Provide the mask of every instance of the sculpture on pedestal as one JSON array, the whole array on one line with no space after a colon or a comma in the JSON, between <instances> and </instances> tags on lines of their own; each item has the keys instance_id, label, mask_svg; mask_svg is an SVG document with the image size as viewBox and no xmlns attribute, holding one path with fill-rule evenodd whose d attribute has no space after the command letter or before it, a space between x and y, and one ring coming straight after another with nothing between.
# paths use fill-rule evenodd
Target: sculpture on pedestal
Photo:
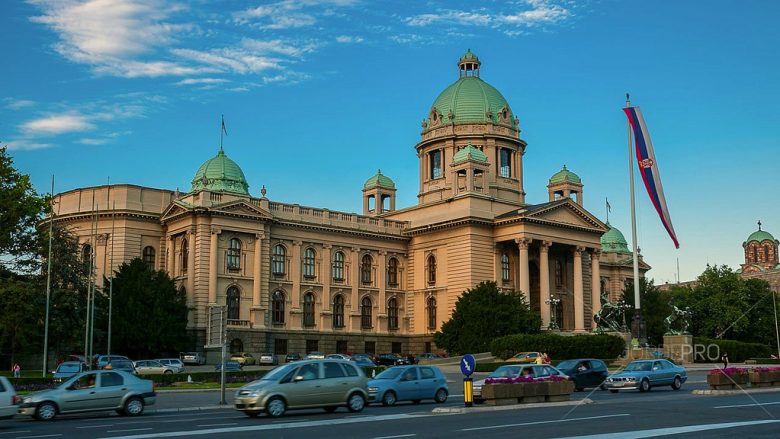
<instances>
[{"instance_id":1,"label":"sculpture on pedestal","mask_svg":"<svg viewBox=\"0 0 780 439\"><path fill-rule=\"evenodd\" d=\"M673 310L672 314L666 317L664 321L666 329L666 335L675 335L688 334L688 328L690 324L690 319L692 315L692 312L689 307L681 309L671 303L670 304Z\"/></svg>"}]
</instances>

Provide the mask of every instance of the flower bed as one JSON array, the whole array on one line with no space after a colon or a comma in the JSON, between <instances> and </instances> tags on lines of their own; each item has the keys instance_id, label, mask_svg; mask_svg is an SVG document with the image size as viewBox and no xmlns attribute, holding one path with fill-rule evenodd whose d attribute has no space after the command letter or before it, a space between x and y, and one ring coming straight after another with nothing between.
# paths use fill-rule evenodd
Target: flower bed
<instances>
[{"instance_id":1,"label":"flower bed","mask_svg":"<svg viewBox=\"0 0 780 439\"><path fill-rule=\"evenodd\" d=\"M761 387L780 386L780 367L754 367L749 373L749 380L752 387Z\"/></svg>"},{"instance_id":2,"label":"flower bed","mask_svg":"<svg viewBox=\"0 0 780 439\"><path fill-rule=\"evenodd\" d=\"M486 379L485 384L482 388L482 397L488 405L503 405L524 403L563 401L569 400L574 388L574 382L555 376L542 379L537 379L522 376L513 378Z\"/></svg>"},{"instance_id":3,"label":"flower bed","mask_svg":"<svg viewBox=\"0 0 780 439\"><path fill-rule=\"evenodd\" d=\"M749 377L749 370L744 368L725 368L723 369L714 369L709 372L707 376L707 382L713 390L723 390L734 389L747 384Z\"/></svg>"}]
</instances>

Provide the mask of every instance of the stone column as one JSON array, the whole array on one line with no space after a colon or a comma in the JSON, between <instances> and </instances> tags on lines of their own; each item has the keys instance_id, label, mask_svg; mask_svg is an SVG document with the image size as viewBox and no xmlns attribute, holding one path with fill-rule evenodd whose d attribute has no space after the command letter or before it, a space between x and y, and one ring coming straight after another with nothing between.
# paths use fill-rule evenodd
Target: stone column
<instances>
[{"instance_id":1,"label":"stone column","mask_svg":"<svg viewBox=\"0 0 780 439\"><path fill-rule=\"evenodd\" d=\"M526 297L530 301L530 284L529 261L528 247L532 240L525 238L520 238L515 240L518 245L519 251L518 266L519 281L518 285L519 289Z\"/></svg>"},{"instance_id":2,"label":"stone column","mask_svg":"<svg viewBox=\"0 0 780 439\"><path fill-rule=\"evenodd\" d=\"M195 261L196 253L195 255L196 234L196 230L193 226L188 233L188 257L187 292L190 297L194 297Z\"/></svg>"},{"instance_id":3,"label":"stone column","mask_svg":"<svg viewBox=\"0 0 780 439\"><path fill-rule=\"evenodd\" d=\"M209 258L208 305L216 305L217 285L217 273L218 269L217 265L218 257L218 238L221 230L213 226L210 231L211 233L210 237Z\"/></svg>"},{"instance_id":4,"label":"stone column","mask_svg":"<svg viewBox=\"0 0 780 439\"><path fill-rule=\"evenodd\" d=\"M592 249L591 254L591 292L592 314L595 315L601 310L601 298L600 265L599 260L601 252L599 249ZM595 329L595 322L594 327Z\"/></svg>"},{"instance_id":5,"label":"stone column","mask_svg":"<svg viewBox=\"0 0 780 439\"><path fill-rule=\"evenodd\" d=\"M356 315L358 329L360 326L360 312L359 295L360 273L359 258L360 248L351 248L351 264L350 268L351 276L351 293L349 317L345 316L345 322L351 330L355 330L355 325L351 316Z\"/></svg>"},{"instance_id":6,"label":"stone column","mask_svg":"<svg viewBox=\"0 0 780 439\"><path fill-rule=\"evenodd\" d=\"M167 259L166 264L166 269L170 277L173 278L175 277L175 269L174 265L175 257L175 241L174 236L170 236L167 241L166 252Z\"/></svg>"},{"instance_id":7,"label":"stone column","mask_svg":"<svg viewBox=\"0 0 780 439\"><path fill-rule=\"evenodd\" d=\"M574 250L573 266L574 298L574 306L575 322L574 332L585 332L584 323L584 299L583 284L582 261L582 254L585 248L581 246L576 246Z\"/></svg>"},{"instance_id":8,"label":"stone column","mask_svg":"<svg viewBox=\"0 0 780 439\"><path fill-rule=\"evenodd\" d=\"M387 251L379 251L377 278L378 285L379 287L378 310L377 314L385 315L387 314L386 297L386 277L387 269L386 267ZM380 329L386 331L386 327L382 328L381 329L378 324L376 329ZM378 318L376 321L379 322Z\"/></svg>"},{"instance_id":9,"label":"stone column","mask_svg":"<svg viewBox=\"0 0 780 439\"><path fill-rule=\"evenodd\" d=\"M323 244L323 252L321 268L323 289L322 306L322 310L330 310L330 306L331 302L330 297L330 292L332 281L332 272L331 268L332 260L332 248L331 244Z\"/></svg>"},{"instance_id":10,"label":"stone column","mask_svg":"<svg viewBox=\"0 0 780 439\"><path fill-rule=\"evenodd\" d=\"M264 238L264 234L258 232L255 236L253 268L253 298L252 307L259 307L261 304L260 300L261 282L261 272L262 250L262 239Z\"/></svg>"},{"instance_id":11,"label":"stone column","mask_svg":"<svg viewBox=\"0 0 780 439\"><path fill-rule=\"evenodd\" d=\"M290 274L292 282L292 309L300 309L301 269L301 249L302 241L293 241L293 250L292 252Z\"/></svg>"},{"instance_id":12,"label":"stone column","mask_svg":"<svg viewBox=\"0 0 780 439\"><path fill-rule=\"evenodd\" d=\"M551 305L544 302L550 298L550 283L549 260L549 249L552 243L549 241L542 241L540 248L540 262L539 266L540 272L540 304L542 323L542 329L548 329L551 321Z\"/></svg>"}]
</instances>

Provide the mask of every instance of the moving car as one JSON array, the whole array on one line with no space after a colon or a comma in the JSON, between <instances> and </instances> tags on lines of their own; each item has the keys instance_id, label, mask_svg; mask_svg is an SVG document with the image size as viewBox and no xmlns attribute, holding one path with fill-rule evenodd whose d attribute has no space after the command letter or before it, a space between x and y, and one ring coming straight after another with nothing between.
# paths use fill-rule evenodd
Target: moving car
<instances>
[{"instance_id":1,"label":"moving car","mask_svg":"<svg viewBox=\"0 0 780 439\"><path fill-rule=\"evenodd\" d=\"M22 401L16 394L14 387L6 377L0 375L0 419L10 419L14 417L18 410L18 404Z\"/></svg>"},{"instance_id":2,"label":"moving car","mask_svg":"<svg viewBox=\"0 0 780 439\"><path fill-rule=\"evenodd\" d=\"M333 412L339 407L346 407L352 412L362 412L368 398L367 379L361 368L350 362L341 360L305 360L278 367L261 378L241 388L236 392L234 402L235 408L252 417L258 416L262 411L273 417L281 416L289 409L323 408L328 412Z\"/></svg>"},{"instance_id":3,"label":"moving car","mask_svg":"<svg viewBox=\"0 0 780 439\"><path fill-rule=\"evenodd\" d=\"M448 397L448 387L446 379L440 369L432 366L418 366L406 365L392 367L380 373L368 383L369 401L374 402L380 402L387 407L393 405L398 401L410 401L417 403L424 399L432 399L438 403L445 403Z\"/></svg>"},{"instance_id":4,"label":"moving car","mask_svg":"<svg viewBox=\"0 0 780 439\"><path fill-rule=\"evenodd\" d=\"M258 360L258 364L263 365L277 365L278 361L276 357L273 353L261 353Z\"/></svg>"},{"instance_id":5,"label":"moving car","mask_svg":"<svg viewBox=\"0 0 780 439\"><path fill-rule=\"evenodd\" d=\"M531 364L527 365L519 364L514 365L505 365L498 368L484 379L473 382L473 398L475 402L482 402L481 394L482 388L487 378L515 378L521 376L529 376L535 379L543 380L554 375L565 379L569 379L569 377L553 366L547 365L541 365Z\"/></svg>"},{"instance_id":6,"label":"moving car","mask_svg":"<svg viewBox=\"0 0 780 439\"><path fill-rule=\"evenodd\" d=\"M316 352L310 352L310 353L306 355L305 359L309 360L312 359L325 359L325 355L324 353L315 351Z\"/></svg>"},{"instance_id":7,"label":"moving car","mask_svg":"<svg viewBox=\"0 0 780 439\"><path fill-rule=\"evenodd\" d=\"M670 385L674 390L679 390L684 382L687 380L687 374L684 368L664 359L659 360L639 360L629 363L622 371L607 378L604 384L612 393L616 393L620 390L638 390L641 392L647 392L653 387Z\"/></svg>"},{"instance_id":8,"label":"moving car","mask_svg":"<svg viewBox=\"0 0 780 439\"><path fill-rule=\"evenodd\" d=\"M85 371L64 382L56 388L31 394L23 397L19 410L19 414L30 415L39 420L51 420L59 414L114 410L121 415L135 416L143 413L145 406L152 405L156 402L156 395L153 382L149 380L144 380L124 371L115 370Z\"/></svg>"},{"instance_id":9,"label":"moving car","mask_svg":"<svg viewBox=\"0 0 780 439\"><path fill-rule=\"evenodd\" d=\"M371 357L365 354L355 354L348 360L361 367L376 367L376 365L371 358Z\"/></svg>"},{"instance_id":10,"label":"moving car","mask_svg":"<svg viewBox=\"0 0 780 439\"><path fill-rule=\"evenodd\" d=\"M132 361L124 359L113 359L103 366L103 369L108 370L121 370L129 373L136 374L138 373Z\"/></svg>"},{"instance_id":11,"label":"moving car","mask_svg":"<svg viewBox=\"0 0 780 439\"><path fill-rule=\"evenodd\" d=\"M243 367L244 366L240 363L235 361L226 361L225 364L225 370L226 372L230 372L241 371ZM221 363L215 366L215 371L221 371L222 366Z\"/></svg>"},{"instance_id":12,"label":"moving car","mask_svg":"<svg viewBox=\"0 0 780 439\"><path fill-rule=\"evenodd\" d=\"M248 353L243 352L241 353L231 354L230 360L237 362L242 365L254 365L256 361L252 355Z\"/></svg>"},{"instance_id":13,"label":"moving car","mask_svg":"<svg viewBox=\"0 0 780 439\"><path fill-rule=\"evenodd\" d=\"M288 363L298 361L302 360L300 354L296 353L288 353L285 358L285 362Z\"/></svg>"},{"instance_id":14,"label":"moving car","mask_svg":"<svg viewBox=\"0 0 780 439\"><path fill-rule=\"evenodd\" d=\"M374 361L378 365L392 366L399 365L408 365L409 363L408 359L398 354L394 354L382 354L377 356Z\"/></svg>"},{"instance_id":15,"label":"moving car","mask_svg":"<svg viewBox=\"0 0 780 439\"><path fill-rule=\"evenodd\" d=\"M175 372L174 368L164 365L160 362L156 360L140 360L133 363L138 374L171 374Z\"/></svg>"},{"instance_id":16,"label":"moving car","mask_svg":"<svg viewBox=\"0 0 780 439\"><path fill-rule=\"evenodd\" d=\"M129 358L125 356L119 355L101 355L97 357L96 365L98 369L103 369L110 361L117 360L129 360Z\"/></svg>"},{"instance_id":17,"label":"moving car","mask_svg":"<svg viewBox=\"0 0 780 439\"><path fill-rule=\"evenodd\" d=\"M174 373L180 373L185 371L185 367L181 359L175 358L163 358L161 359L157 359L160 363L173 369L174 369Z\"/></svg>"},{"instance_id":18,"label":"moving car","mask_svg":"<svg viewBox=\"0 0 780 439\"><path fill-rule=\"evenodd\" d=\"M204 365L206 361L205 356L197 352L185 352L180 354L180 358L182 362L186 365Z\"/></svg>"},{"instance_id":19,"label":"moving car","mask_svg":"<svg viewBox=\"0 0 780 439\"><path fill-rule=\"evenodd\" d=\"M542 353L538 352L521 352L509 358L505 361L510 362L514 362L528 364L535 363L537 358L543 355Z\"/></svg>"},{"instance_id":20,"label":"moving car","mask_svg":"<svg viewBox=\"0 0 780 439\"><path fill-rule=\"evenodd\" d=\"M573 359L563 361L556 365L556 368L571 378L575 385L575 390L580 391L589 387L599 387L603 390L607 388L603 385L609 373L607 366L602 360L594 359Z\"/></svg>"},{"instance_id":21,"label":"moving car","mask_svg":"<svg viewBox=\"0 0 780 439\"><path fill-rule=\"evenodd\" d=\"M57 383L61 382L79 373L86 371L88 368L86 364L80 361L66 361L59 364L53 372L53 381Z\"/></svg>"}]
</instances>

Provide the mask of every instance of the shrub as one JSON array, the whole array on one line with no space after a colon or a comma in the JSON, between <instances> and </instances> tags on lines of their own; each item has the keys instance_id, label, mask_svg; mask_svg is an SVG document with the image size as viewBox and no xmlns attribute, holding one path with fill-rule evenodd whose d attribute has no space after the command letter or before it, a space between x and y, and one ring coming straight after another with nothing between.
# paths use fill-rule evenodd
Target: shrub
<instances>
[{"instance_id":1,"label":"shrub","mask_svg":"<svg viewBox=\"0 0 780 439\"><path fill-rule=\"evenodd\" d=\"M732 340L712 339L700 337L693 337L694 346L698 345L705 346L704 353L698 353L695 347L694 362L718 362L725 351L728 354L729 362L743 362L748 359L756 357L768 357L772 354L769 346L759 343L749 343ZM717 358L712 358L708 356L715 354L716 350L708 348L712 345L718 346L717 353Z\"/></svg>"},{"instance_id":2,"label":"shrub","mask_svg":"<svg viewBox=\"0 0 780 439\"><path fill-rule=\"evenodd\" d=\"M491 353L498 358L506 359L519 352L530 351L546 352L552 358L558 359L573 358L617 358L626 348L624 339L618 336L610 335L589 335L563 336L555 334L519 334L496 338L491 345Z\"/></svg>"}]
</instances>

